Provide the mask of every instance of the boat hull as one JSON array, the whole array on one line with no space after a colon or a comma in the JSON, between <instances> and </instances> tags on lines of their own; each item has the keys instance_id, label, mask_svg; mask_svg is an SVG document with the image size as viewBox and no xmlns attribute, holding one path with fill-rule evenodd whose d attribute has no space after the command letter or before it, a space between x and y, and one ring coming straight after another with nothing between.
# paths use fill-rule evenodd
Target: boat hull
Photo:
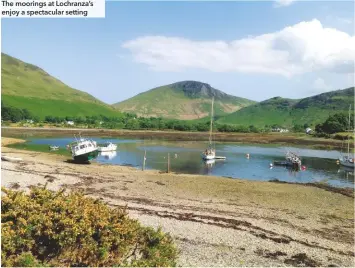
<instances>
[{"instance_id":1,"label":"boat hull","mask_svg":"<svg viewBox=\"0 0 355 268\"><path fill-rule=\"evenodd\" d=\"M98 156L99 153L98 150L94 150L94 151L89 152L79 155L73 156L74 161L79 162L86 162L90 161L94 159Z\"/></svg>"},{"instance_id":2,"label":"boat hull","mask_svg":"<svg viewBox=\"0 0 355 268\"><path fill-rule=\"evenodd\" d=\"M340 160L340 164L343 166L351 168L354 168L355 166L353 165L355 164L347 161Z\"/></svg>"},{"instance_id":3,"label":"boat hull","mask_svg":"<svg viewBox=\"0 0 355 268\"><path fill-rule=\"evenodd\" d=\"M117 148L99 148L98 151L101 152L112 152L117 150Z\"/></svg>"},{"instance_id":4,"label":"boat hull","mask_svg":"<svg viewBox=\"0 0 355 268\"><path fill-rule=\"evenodd\" d=\"M203 160L211 160L215 159L215 155L204 155L202 156Z\"/></svg>"}]
</instances>

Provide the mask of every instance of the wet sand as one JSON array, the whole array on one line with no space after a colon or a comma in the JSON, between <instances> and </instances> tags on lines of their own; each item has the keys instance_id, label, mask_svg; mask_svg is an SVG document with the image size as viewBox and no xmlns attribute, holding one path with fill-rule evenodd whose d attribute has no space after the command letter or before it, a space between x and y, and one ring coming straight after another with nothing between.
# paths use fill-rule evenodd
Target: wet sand
<instances>
[{"instance_id":1,"label":"wet sand","mask_svg":"<svg viewBox=\"0 0 355 268\"><path fill-rule=\"evenodd\" d=\"M50 189L57 190L63 187L69 190L82 190L89 196L100 198L112 206L127 206L130 215L146 225L156 227L160 226L174 237L180 251L178 266L354 266L354 198L314 187L278 183L250 181L209 176L161 173L157 171L142 171L129 167L98 164L81 165L68 162L66 157L44 153L15 150L3 146L17 140L2 137L2 155L23 158L18 162L1 161L2 186L26 190L32 185L46 185Z\"/></svg>"}]
</instances>

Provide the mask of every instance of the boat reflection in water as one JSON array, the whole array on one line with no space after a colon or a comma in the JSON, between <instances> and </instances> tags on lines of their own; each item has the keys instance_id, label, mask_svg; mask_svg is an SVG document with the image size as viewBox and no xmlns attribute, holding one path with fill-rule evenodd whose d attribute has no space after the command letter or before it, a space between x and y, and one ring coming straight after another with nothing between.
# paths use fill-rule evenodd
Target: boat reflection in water
<instances>
[{"instance_id":1,"label":"boat reflection in water","mask_svg":"<svg viewBox=\"0 0 355 268\"><path fill-rule=\"evenodd\" d=\"M206 167L211 168L212 168L215 163L215 159L209 159L211 160L206 160L204 161L206 165Z\"/></svg>"},{"instance_id":2,"label":"boat reflection in water","mask_svg":"<svg viewBox=\"0 0 355 268\"><path fill-rule=\"evenodd\" d=\"M342 179L345 180L345 181L353 184L355 180L355 173L354 168L350 168L345 166L340 166L339 170L338 168L338 173L342 174Z\"/></svg>"},{"instance_id":3,"label":"boat reflection in water","mask_svg":"<svg viewBox=\"0 0 355 268\"><path fill-rule=\"evenodd\" d=\"M209 160L205 160L203 161L205 168L205 172L203 173L207 174L211 174L212 169L215 164L215 159L210 159Z\"/></svg>"},{"instance_id":4,"label":"boat reflection in water","mask_svg":"<svg viewBox=\"0 0 355 268\"><path fill-rule=\"evenodd\" d=\"M100 152L100 156L103 156L106 160L110 160L116 157L117 156L117 152L115 151L109 151L105 152Z\"/></svg>"}]
</instances>

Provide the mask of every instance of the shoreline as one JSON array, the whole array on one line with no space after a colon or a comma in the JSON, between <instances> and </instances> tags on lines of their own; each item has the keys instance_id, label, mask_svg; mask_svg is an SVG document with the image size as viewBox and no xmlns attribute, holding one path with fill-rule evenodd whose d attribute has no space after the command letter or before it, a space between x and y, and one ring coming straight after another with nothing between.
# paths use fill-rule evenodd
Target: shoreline
<instances>
[{"instance_id":1,"label":"shoreline","mask_svg":"<svg viewBox=\"0 0 355 268\"><path fill-rule=\"evenodd\" d=\"M260 182L211 176L164 173L150 170L141 171L131 167L100 164L79 165L66 162L67 157L41 152L25 151L4 147L11 142L19 141L15 139L2 138L2 154L22 158L19 162L2 161L2 186L26 190L32 185L47 185L47 189L58 190L64 188L68 190L82 190L86 195L104 200L111 206L126 206L131 217L139 220L142 224L154 227L162 226L163 230L172 234L180 251L178 266L327 266L331 265L350 266L354 265L354 252L348 249L354 249L354 198L314 187L299 185L270 182Z\"/></svg>"},{"instance_id":2,"label":"shoreline","mask_svg":"<svg viewBox=\"0 0 355 268\"><path fill-rule=\"evenodd\" d=\"M118 130L108 129L93 129L71 128L61 128L13 127L1 127L2 136L31 136L35 135L40 136L70 136L81 133L84 136L109 137L118 137L133 138L148 139L152 140L157 139L175 141L208 141L208 132L166 131L142 130L126 130L122 129ZM298 146L317 149L342 149L344 142L340 140L329 139L309 137L305 134L299 135L287 133L232 133L216 132L213 139L217 142L229 142L253 144L274 145L284 145Z\"/></svg>"},{"instance_id":3,"label":"shoreline","mask_svg":"<svg viewBox=\"0 0 355 268\"><path fill-rule=\"evenodd\" d=\"M350 187L343 187L331 185L326 183L318 182L310 182L304 183L283 181L278 179L273 179L266 181L260 180L256 180L258 181L287 184L300 185L319 188L328 191L341 194L350 197L354 197L355 189ZM2 141L2 145L10 149L17 150L24 150L30 152L38 152L46 154L50 157L52 155L61 156L64 158L70 158L69 162L71 159L70 155L64 155L59 151L50 152L46 152L39 150L23 149L10 146L23 143L25 143L28 141L23 139L3 137ZM94 165L113 166L129 167L139 171L142 169L131 165L120 165L108 163L100 163L91 161L90 164ZM250 181L250 179L244 178L245 179L232 177L214 175L215 177L241 180L246 181ZM169 174L180 175L199 175L197 174L189 173L185 173L170 171ZM144 170L158 173L166 173L162 170L154 169L148 169ZM5 141L3 144L3 139Z\"/></svg>"}]
</instances>

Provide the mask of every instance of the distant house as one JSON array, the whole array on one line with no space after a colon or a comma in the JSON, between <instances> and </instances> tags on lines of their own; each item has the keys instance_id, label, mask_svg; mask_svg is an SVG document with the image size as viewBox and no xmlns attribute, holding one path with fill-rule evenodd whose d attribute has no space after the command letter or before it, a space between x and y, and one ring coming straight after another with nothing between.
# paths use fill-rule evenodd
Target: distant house
<instances>
[{"instance_id":1,"label":"distant house","mask_svg":"<svg viewBox=\"0 0 355 268\"><path fill-rule=\"evenodd\" d=\"M74 122L72 121L67 121L66 124L69 125L74 125Z\"/></svg>"},{"instance_id":2,"label":"distant house","mask_svg":"<svg viewBox=\"0 0 355 268\"><path fill-rule=\"evenodd\" d=\"M271 130L273 131L271 132L275 132L286 133L290 131L288 129L276 128Z\"/></svg>"},{"instance_id":3,"label":"distant house","mask_svg":"<svg viewBox=\"0 0 355 268\"><path fill-rule=\"evenodd\" d=\"M310 128L306 128L306 134L311 134L312 133L312 129Z\"/></svg>"}]
</instances>

